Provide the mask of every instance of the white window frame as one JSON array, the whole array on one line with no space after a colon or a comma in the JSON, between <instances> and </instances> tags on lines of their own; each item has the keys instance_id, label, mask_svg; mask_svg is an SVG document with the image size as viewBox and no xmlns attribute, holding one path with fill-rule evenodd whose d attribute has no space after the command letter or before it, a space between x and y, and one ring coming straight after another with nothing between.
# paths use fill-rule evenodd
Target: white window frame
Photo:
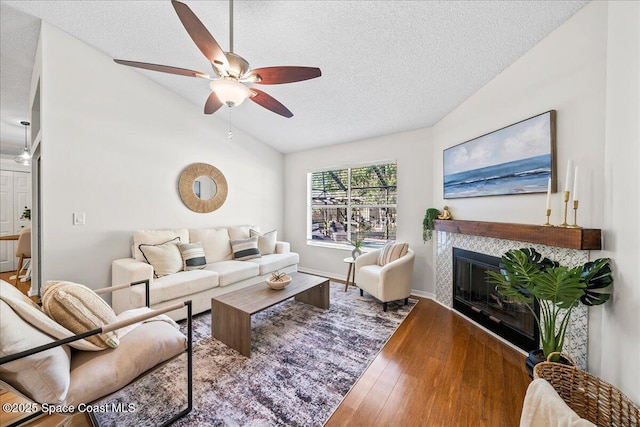
<instances>
[{"instance_id":1,"label":"white window frame","mask_svg":"<svg viewBox=\"0 0 640 427\"><path fill-rule=\"evenodd\" d=\"M307 234L306 238L308 246L314 246L332 248L352 251L353 247L348 241L351 240L351 221L347 221L347 242L335 242L329 241L313 240L312 235L312 212L314 207L312 204L312 173L325 172L335 170L342 170L347 169L348 182L347 185L347 205L332 205L327 208L346 208L347 218L351 218L352 214L351 193L351 170L353 169L371 166L392 164L396 164L396 181L397 179L397 160L383 160L379 161L371 162L353 165L354 164L318 169L307 172L307 222L306 226ZM357 205L357 208L394 208L397 216L397 201L396 204L380 205ZM363 247L362 251L367 252L377 249L372 247Z\"/></svg>"}]
</instances>

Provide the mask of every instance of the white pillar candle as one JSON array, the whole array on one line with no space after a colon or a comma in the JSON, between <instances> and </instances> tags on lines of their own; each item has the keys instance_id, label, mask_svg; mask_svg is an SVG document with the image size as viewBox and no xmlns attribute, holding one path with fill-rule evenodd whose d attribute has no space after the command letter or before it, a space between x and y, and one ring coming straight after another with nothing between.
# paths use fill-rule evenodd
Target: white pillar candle
<instances>
[{"instance_id":1,"label":"white pillar candle","mask_svg":"<svg viewBox=\"0 0 640 427\"><path fill-rule=\"evenodd\" d=\"M547 195L546 204L546 209L549 210L550 210L551 189L551 178L549 178L548 181Z\"/></svg>"},{"instance_id":2,"label":"white pillar candle","mask_svg":"<svg viewBox=\"0 0 640 427\"><path fill-rule=\"evenodd\" d=\"M573 188L573 200L575 201L579 200L578 197L578 168L576 165L574 173Z\"/></svg>"},{"instance_id":3,"label":"white pillar candle","mask_svg":"<svg viewBox=\"0 0 640 427\"><path fill-rule=\"evenodd\" d=\"M570 181L572 174L573 170L573 161L570 159L567 164L566 176L564 190L566 192L570 191Z\"/></svg>"}]
</instances>

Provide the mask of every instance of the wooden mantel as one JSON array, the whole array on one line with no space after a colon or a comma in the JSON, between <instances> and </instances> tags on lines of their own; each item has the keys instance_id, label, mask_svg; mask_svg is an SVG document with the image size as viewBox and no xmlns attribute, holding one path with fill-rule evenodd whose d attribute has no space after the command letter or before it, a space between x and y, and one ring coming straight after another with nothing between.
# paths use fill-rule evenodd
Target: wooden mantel
<instances>
[{"instance_id":1,"label":"wooden mantel","mask_svg":"<svg viewBox=\"0 0 640 427\"><path fill-rule=\"evenodd\" d=\"M435 220L435 230L471 235L519 241L558 247L582 250L601 250L601 229L548 227L537 225L459 220Z\"/></svg>"}]
</instances>

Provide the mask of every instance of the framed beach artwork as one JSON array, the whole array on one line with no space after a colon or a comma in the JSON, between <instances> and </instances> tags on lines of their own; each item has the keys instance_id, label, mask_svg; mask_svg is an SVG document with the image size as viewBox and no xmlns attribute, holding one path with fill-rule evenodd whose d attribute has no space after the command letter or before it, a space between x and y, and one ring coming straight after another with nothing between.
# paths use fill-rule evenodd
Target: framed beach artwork
<instances>
[{"instance_id":1,"label":"framed beach artwork","mask_svg":"<svg viewBox=\"0 0 640 427\"><path fill-rule=\"evenodd\" d=\"M444 199L499 195L542 193L547 192L548 180L550 177L552 192L556 192L555 154L556 132L556 110L551 110L447 149L443 151Z\"/></svg>"}]
</instances>

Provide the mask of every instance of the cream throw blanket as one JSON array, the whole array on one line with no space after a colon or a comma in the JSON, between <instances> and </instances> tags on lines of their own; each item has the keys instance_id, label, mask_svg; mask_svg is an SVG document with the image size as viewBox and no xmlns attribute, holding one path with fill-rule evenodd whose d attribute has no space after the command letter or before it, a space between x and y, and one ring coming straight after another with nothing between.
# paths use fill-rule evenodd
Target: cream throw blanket
<instances>
[{"instance_id":1,"label":"cream throw blanket","mask_svg":"<svg viewBox=\"0 0 640 427\"><path fill-rule=\"evenodd\" d=\"M528 387L524 401L522 414L520 422L520 427L595 427L595 425L587 420L581 418L568 406L549 383L541 377L533 381Z\"/></svg>"},{"instance_id":2,"label":"cream throw blanket","mask_svg":"<svg viewBox=\"0 0 640 427\"><path fill-rule=\"evenodd\" d=\"M0 280L0 299L8 305L25 321L46 334L56 339L62 339L76 335L50 318L43 312L39 306L12 285L4 281ZM152 310L146 307L139 308L128 310L117 316L116 321L125 320L152 311ZM74 348L86 351L102 351L103 349L83 339L68 344ZM158 315L146 321L164 321L178 328L178 326L172 319L165 315ZM116 334L119 339L139 325L139 322L129 326L115 331Z\"/></svg>"}]
</instances>

